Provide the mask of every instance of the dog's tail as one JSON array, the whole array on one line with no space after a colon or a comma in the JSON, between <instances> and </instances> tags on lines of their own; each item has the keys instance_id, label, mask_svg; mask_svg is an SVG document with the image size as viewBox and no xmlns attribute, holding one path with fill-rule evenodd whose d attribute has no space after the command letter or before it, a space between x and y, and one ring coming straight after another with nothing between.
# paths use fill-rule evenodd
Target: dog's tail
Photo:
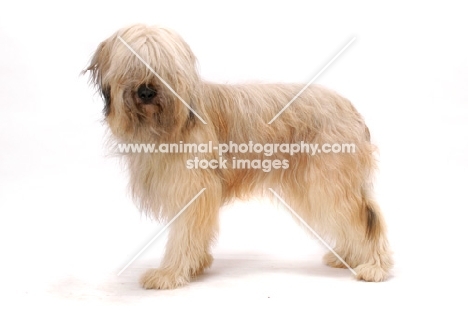
<instances>
[{"instance_id":1,"label":"dog's tail","mask_svg":"<svg viewBox=\"0 0 468 311\"><path fill-rule=\"evenodd\" d=\"M381 235L384 234L385 226L378 204L371 198L367 190L363 190L363 199L362 203L363 209L363 218L366 228L366 237L370 240L378 240Z\"/></svg>"},{"instance_id":2,"label":"dog's tail","mask_svg":"<svg viewBox=\"0 0 468 311\"><path fill-rule=\"evenodd\" d=\"M362 188L362 210L363 220L365 224L366 230L366 238L373 240L377 240L382 234L385 234L385 224L381 214L380 209L377 203L372 196L372 184L369 179L368 181ZM365 127L364 132L364 137L367 142L372 146L372 150L375 150L375 146L371 144L371 137L369 129L366 125ZM370 161L374 162L373 157Z\"/></svg>"}]
</instances>

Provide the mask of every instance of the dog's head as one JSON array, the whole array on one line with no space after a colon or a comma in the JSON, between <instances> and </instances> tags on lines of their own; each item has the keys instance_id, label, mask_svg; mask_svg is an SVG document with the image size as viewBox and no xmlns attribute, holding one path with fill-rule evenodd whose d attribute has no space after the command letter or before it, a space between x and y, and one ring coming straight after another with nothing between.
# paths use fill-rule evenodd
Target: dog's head
<instances>
[{"instance_id":1,"label":"dog's head","mask_svg":"<svg viewBox=\"0 0 468 311\"><path fill-rule=\"evenodd\" d=\"M113 134L122 140L147 140L149 136L158 139L171 136L181 131L187 126L196 121L191 110L186 105L191 106L197 94L200 83L200 78L196 68L196 58L187 43L175 32L159 27L151 27L144 25L135 25L120 30L99 45L87 69L91 74L91 80L102 94L105 104L103 112Z\"/></svg>"}]
</instances>

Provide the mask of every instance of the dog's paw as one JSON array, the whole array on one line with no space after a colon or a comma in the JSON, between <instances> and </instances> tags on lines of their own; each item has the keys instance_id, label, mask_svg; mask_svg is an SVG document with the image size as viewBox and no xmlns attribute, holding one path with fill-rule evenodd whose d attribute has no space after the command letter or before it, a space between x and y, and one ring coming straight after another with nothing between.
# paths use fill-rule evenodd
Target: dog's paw
<instances>
[{"instance_id":1,"label":"dog's paw","mask_svg":"<svg viewBox=\"0 0 468 311\"><path fill-rule=\"evenodd\" d=\"M340 261L336 255L331 252L329 252L323 256L323 262L327 265L334 268L346 268L346 266Z\"/></svg>"},{"instance_id":2,"label":"dog's paw","mask_svg":"<svg viewBox=\"0 0 468 311\"><path fill-rule=\"evenodd\" d=\"M144 273L140 279L140 283L143 288L148 289L174 289L185 285L189 283L189 278L173 272L174 271L163 269L149 269Z\"/></svg>"},{"instance_id":3,"label":"dog's paw","mask_svg":"<svg viewBox=\"0 0 468 311\"><path fill-rule=\"evenodd\" d=\"M362 264L355 268L355 272L357 273L356 278L359 280L363 280L369 282L380 282L385 281L388 277L388 272L380 266L375 264Z\"/></svg>"}]
</instances>

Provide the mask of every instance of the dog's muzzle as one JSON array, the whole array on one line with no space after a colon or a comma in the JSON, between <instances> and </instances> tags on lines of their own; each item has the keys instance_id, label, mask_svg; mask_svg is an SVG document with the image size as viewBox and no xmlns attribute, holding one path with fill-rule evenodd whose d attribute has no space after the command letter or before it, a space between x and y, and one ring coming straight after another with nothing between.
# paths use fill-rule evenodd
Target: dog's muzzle
<instances>
[{"instance_id":1,"label":"dog's muzzle","mask_svg":"<svg viewBox=\"0 0 468 311\"><path fill-rule=\"evenodd\" d=\"M150 104L153 98L156 96L157 92L153 89L146 85L141 85L138 89L137 94L140 100L141 99L143 103L144 104Z\"/></svg>"}]
</instances>

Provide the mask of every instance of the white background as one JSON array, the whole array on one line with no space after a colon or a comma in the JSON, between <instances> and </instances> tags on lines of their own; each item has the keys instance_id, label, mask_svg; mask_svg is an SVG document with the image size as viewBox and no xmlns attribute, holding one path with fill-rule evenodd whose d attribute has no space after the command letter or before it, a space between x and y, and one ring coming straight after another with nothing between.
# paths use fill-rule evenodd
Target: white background
<instances>
[{"instance_id":1,"label":"white background","mask_svg":"<svg viewBox=\"0 0 468 311\"><path fill-rule=\"evenodd\" d=\"M238 1L222 4L216 2L146 1L78 1L74 3L46 1L11 1L0 5L0 239L1 245L0 304L14 304L8 309L19 309L23 305L73 308L104 307L136 310L140 307L177 309L187 307L224 309L243 303L244 308L285 306L308 309L382 309L435 307L455 310L466 308L466 269L468 141L468 22L464 5L448 1L442 3L393 1L385 6L370 2L327 1L326 5L310 1L264 2ZM363 115L380 150L380 168L376 185L377 196L387 220L396 263L392 279L382 284L356 282L349 271L327 268L320 263L325 249L296 226L290 217L270 203L258 200L237 204L224 210L219 241L214 249L215 263L204 276L184 288L172 291L144 291L136 282L144 269L156 266L162 254L165 240L160 238L118 278L116 273L162 228L139 214L128 196L125 174L116 159L107 157L103 146L106 128L101 122L102 101L81 74L97 45L119 28L137 22L162 25L177 30L191 46L198 58L202 76L208 80L222 82L254 81L307 82L355 35L356 41L317 81L349 98Z\"/></svg>"}]
</instances>

